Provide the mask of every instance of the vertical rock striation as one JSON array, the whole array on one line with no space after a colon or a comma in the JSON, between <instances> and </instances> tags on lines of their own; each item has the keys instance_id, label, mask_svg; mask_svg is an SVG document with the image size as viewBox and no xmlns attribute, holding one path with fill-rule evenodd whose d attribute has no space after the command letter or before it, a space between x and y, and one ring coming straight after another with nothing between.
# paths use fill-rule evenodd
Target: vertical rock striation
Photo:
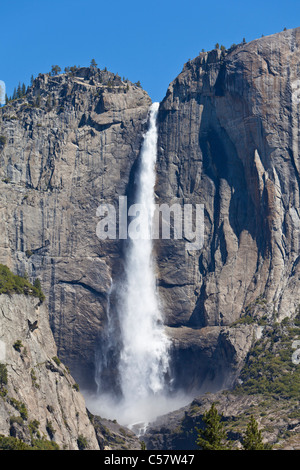
<instances>
[{"instance_id":1,"label":"vertical rock striation","mask_svg":"<svg viewBox=\"0 0 300 470\"><path fill-rule=\"evenodd\" d=\"M242 357L232 342L238 330L229 327L248 312L250 306L263 302L265 307L257 316L258 321L265 312L269 320L276 312L277 320L294 314L300 302L299 277L299 226L300 222L299 193L299 121L300 73L299 69L300 27L233 47L226 51L214 50L200 55L185 65L182 72L170 85L159 111L159 140L156 190L158 202L204 204L205 212L205 242L202 250L189 252L185 250L185 240L172 240L157 244L160 288L171 336L176 339L181 356L188 350L187 355L195 361L193 374L199 372L199 363L210 365L210 372L215 371L209 381L217 380L221 375L212 359L215 354L219 359L219 365L231 368ZM250 345L249 336L253 327L245 325L240 331L239 345ZM211 334L214 339L209 341L210 347L205 348L205 338ZM187 336L193 339L189 347L186 340ZM192 366L187 368L190 381Z\"/></svg>"},{"instance_id":2,"label":"vertical rock striation","mask_svg":"<svg viewBox=\"0 0 300 470\"><path fill-rule=\"evenodd\" d=\"M140 147L151 99L141 88L109 72L91 68L79 68L71 73L52 76L40 73L24 97L11 102L0 110L0 135L4 136L0 149L0 261L22 276L26 270L31 280L40 277L48 302L51 324L60 357L71 369L77 380L84 386L93 386L95 349L106 320L107 293L114 273L121 269L119 241L99 240L96 235L96 227L99 220L96 216L97 207L103 202L114 204L118 202L118 196L125 194Z\"/></svg>"}]
</instances>

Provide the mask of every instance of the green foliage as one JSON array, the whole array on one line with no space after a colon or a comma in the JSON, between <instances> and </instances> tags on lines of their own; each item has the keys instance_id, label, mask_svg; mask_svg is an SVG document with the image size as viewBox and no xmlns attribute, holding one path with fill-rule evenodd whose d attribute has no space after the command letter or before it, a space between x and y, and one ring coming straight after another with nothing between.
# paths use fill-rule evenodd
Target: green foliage
<instances>
[{"instance_id":1,"label":"green foliage","mask_svg":"<svg viewBox=\"0 0 300 470\"><path fill-rule=\"evenodd\" d=\"M51 75L54 76L60 73L61 72L61 68L57 65L52 65L51 71Z\"/></svg>"},{"instance_id":2,"label":"green foliage","mask_svg":"<svg viewBox=\"0 0 300 470\"><path fill-rule=\"evenodd\" d=\"M53 439L55 432L55 430L51 421L49 420L47 420L46 427L46 429L49 435L50 439Z\"/></svg>"},{"instance_id":3,"label":"green foliage","mask_svg":"<svg viewBox=\"0 0 300 470\"><path fill-rule=\"evenodd\" d=\"M59 367L61 363L61 362L59 358L57 356L53 356L55 357L52 357L52 359Z\"/></svg>"},{"instance_id":4,"label":"green foliage","mask_svg":"<svg viewBox=\"0 0 300 470\"><path fill-rule=\"evenodd\" d=\"M241 442L244 450L272 450L272 445L268 443L263 443L262 431L258 429L258 424L252 413L246 427L246 421L240 421L240 425L246 430L242 432L236 427L229 429L227 420L224 424L221 422L222 417L218 413L214 403L213 403L210 409L206 412L204 414L202 419L205 424L205 429L195 429L198 433L196 443L200 448L202 450L233 450L234 439L240 440L239 436L243 436ZM227 433L233 433L236 437L229 441L227 439Z\"/></svg>"},{"instance_id":5,"label":"green foliage","mask_svg":"<svg viewBox=\"0 0 300 470\"><path fill-rule=\"evenodd\" d=\"M297 317L293 320L289 319L285 319L282 324L274 324L272 328L266 328L265 332L262 338L251 348L240 376L242 383L235 388L234 392L238 394L261 394L276 398L280 397L286 399L290 399L299 398L300 382L300 369L299 365L293 363L292 358L293 353L292 344L294 339L298 337L300 330Z\"/></svg>"},{"instance_id":6,"label":"green foliage","mask_svg":"<svg viewBox=\"0 0 300 470\"><path fill-rule=\"evenodd\" d=\"M7 366L4 364L0 363L0 389L3 389L3 387L5 384L6 386L8 381L7 370Z\"/></svg>"},{"instance_id":7,"label":"green foliage","mask_svg":"<svg viewBox=\"0 0 300 470\"><path fill-rule=\"evenodd\" d=\"M78 68L75 64L74 66L69 67L69 71L71 72L71 75L75 75L76 72Z\"/></svg>"},{"instance_id":8,"label":"green foliage","mask_svg":"<svg viewBox=\"0 0 300 470\"><path fill-rule=\"evenodd\" d=\"M90 65L91 68L96 69L97 68L97 64L95 60L96 59L92 59Z\"/></svg>"},{"instance_id":9,"label":"green foliage","mask_svg":"<svg viewBox=\"0 0 300 470\"><path fill-rule=\"evenodd\" d=\"M36 278L33 284L33 285L37 290L41 290L41 283L39 279L37 278Z\"/></svg>"},{"instance_id":10,"label":"green foliage","mask_svg":"<svg viewBox=\"0 0 300 470\"><path fill-rule=\"evenodd\" d=\"M141 450L147 450L146 446L145 441L142 441L140 442Z\"/></svg>"},{"instance_id":11,"label":"green foliage","mask_svg":"<svg viewBox=\"0 0 300 470\"><path fill-rule=\"evenodd\" d=\"M10 425L14 425L12 424L16 423L21 426L23 425L24 421L21 416L11 416L10 419Z\"/></svg>"},{"instance_id":12,"label":"green foliage","mask_svg":"<svg viewBox=\"0 0 300 470\"><path fill-rule=\"evenodd\" d=\"M27 89L25 83L22 83L22 86L20 82L19 83L17 89L15 86L13 93L14 94L10 97L9 98L6 94L5 101L6 105L7 104L11 101L22 98L26 95L27 91Z\"/></svg>"},{"instance_id":13,"label":"green foliage","mask_svg":"<svg viewBox=\"0 0 300 470\"><path fill-rule=\"evenodd\" d=\"M39 298L42 303L45 299L45 296L43 292L42 291L41 283L39 279L37 278L36 278L33 284L34 288L34 295Z\"/></svg>"},{"instance_id":14,"label":"green foliage","mask_svg":"<svg viewBox=\"0 0 300 470\"><path fill-rule=\"evenodd\" d=\"M5 145L7 141L6 137L2 135L0 137L0 146L5 146Z\"/></svg>"},{"instance_id":15,"label":"green foliage","mask_svg":"<svg viewBox=\"0 0 300 470\"><path fill-rule=\"evenodd\" d=\"M28 416L28 412L25 404L24 403L13 398L9 398L9 401L12 406L20 413L21 417L23 420L27 420Z\"/></svg>"},{"instance_id":16,"label":"green foliage","mask_svg":"<svg viewBox=\"0 0 300 470\"><path fill-rule=\"evenodd\" d=\"M30 421L29 426L28 424L29 429L32 434L35 433L35 434L38 433L39 425L40 427L40 422L37 420L32 420L34 421Z\"/></svg>"},{"instance_id":17,"label":"green foliage","mask_svg":"<svg viewBox=\"0 0 300 470\"><path fill-rule=\"evenodd\" d=\"M31 369L31 373L30 373L32 381L33 386L38 389L40 388L39 384L37 382L37 377L36 377L34 369Z\"/></svg>"},{"instance_id":18,"label":"green foliage","mask_svg":"<svg viewBox=\"0 0 300 470\"><path fill-rule=\"evenodd\" d=\"M57 443L52 441L47 440L43 438L44 439L33 439L32 442L32 448L29 449L31 450L60 450L60 449Z\"/></svg>"},{"instance_id":19,"label":"green foliage","mask_svg":"<svg viewBox=\"0 0 300 470\"><path fill-rule=\"evenodd\" d=\"M81 434L80 434L77 439L77 443L79 450L83 450L87 448L88 447L88 443L86 438Z\"/></svg>"},{"instance_id":20,"label":"green foliage","mask_svg":"<svg viewBox=\"0 0 300 470\"><path fill-rule=\"evenodd\" d=\"M0 435L0 450L32 450L32 447L26 444L22 441L21 440L14 437L9 437L2 435Z\"/></svg>"},{"instance_id":21,"label":"green foliage","mask_svg":"<svg viewBox=\"0 0 300 470\"><path fill-rule=\"evenodd\" d=\"M60 450L59 445L54 442L44 439L33 439L31 446L25 443L21 440L17 438L9 436L0 435L0 450Z\"/></svg>"},{"instance_id":22,"label":"green foliage","mask_svg":"<svg viewBox=\"0 0 300 470\"><path fill-rule=\"evenodd\" d=\"M234 322L230 325L233 327L238 325L249 324L255 323L255 320L251 315L247 314L245 315Z\"/></svg>"},{"instance_id":23,"label":"green foliage","mask_svg":"<svg viewBox=\"0 0 300 470\"><path fill-rule=\"evenodd\" d=\"M22 349L23 345L21 341L22 340L17 340L13 345L14 349L19 352L21 352L21 347Z\"/></svg>"},{"instance_id":24,"label":"green foliage","mask_svg":"<svg viewBox=\"0 0 300 470\"><path fill-rule=\"evenodd\" d=\"M45 297L41 289L40 282L36 283L37 279L33 286L25 276L21 277L12 273L7 266L0 264L0 294L21 294L34 296L39 298L42 303L44 301Z\"/></svg>"},{"instance_id":25,"label":"green foliage","mask_svg":"<svg viewBox=\"0 0 300 470\"><path fill-rule=\"evenodd\" d=\"M263 443L261 431L258 428L258 424L253 415L251 415L249 423L248 423L246 431L242 442L244 451L245 450L265 450L269 449L269 446L267 446Z\"/></svg>"},{"instance_id":26,"label":"green foliage","mask_svg":"<svg viewBox=\"0 0 300 470\"><path fill-rule=\"evenodd\" d=\"M79 386L76 382L75 384L73 384L72 388L73 386L73 390L74 389L77 391L79 391Z\"/></svg>"},{"instance_id":27,"label":"green foliage","mask_svg":"<svg viewBox=\"0 0 300 470\"><path fill-rule=\"evenodd\" d=\"M7 392L8 393L6 388L2 387L0 387L0 397L4 398L5 397L7 396Z\"/></svg>"},{"instance_id":28,"label":"green foliage","mask_svg":"<svg viewBox=\"0 0 300 470\"><path fill-rule=\"evenodd\" d=\"M227 435L225 430L224 425L221 421L221 417L218 412L214 403L213 403L210 409L204 413L203 417L203 421L205 425L204 430L200 429L197 429L198 435L196 443L202 450L228 450L230 444L226 443Z\"/></svg>"}]
</instances>

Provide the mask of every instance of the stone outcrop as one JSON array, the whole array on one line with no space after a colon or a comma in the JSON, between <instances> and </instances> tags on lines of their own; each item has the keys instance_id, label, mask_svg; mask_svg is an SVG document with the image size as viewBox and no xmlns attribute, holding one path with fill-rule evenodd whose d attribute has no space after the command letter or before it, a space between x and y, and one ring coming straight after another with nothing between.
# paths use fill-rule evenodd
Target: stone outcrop
<instances>
[{"instance_id":1,"label":"stone outcrop","mask_svg":"<svg viewBox=\"0 0 300 470\"><path fill-rule=\"evenodd\" d=\"M242 443L250 416L254 416L262 433L263 443L271 445L273 450L300 450L299 440L300 432L299 420L297 416L292 414L286 403L278 403L278 400L267 400L261 395L238 396L230 393L219 392L215 394L208 394L196 398L187 406L159 418L151 424L143 437L148 450L188 450L199 449L196 444L197 436L197 428L204 429L203 415L214 403L219 414L227 436L227 441L230 442L233 450L242 450Z\"/></svg>"},{"instance_id":2,"label":"stone outcrop","mask_svg":"<svg viewBox=\"0 0 300 470\"><path fill-rule=\"evenodd\" d=\"M1 373L0 396L0 435L16 437L30 446L35 439L54 441L61 450L76 450L82 447L98 451L99 447L94 427L91 423L86 410L84 399L69 371L57 357L57 350L49 323L47 307L34 297L14 294L15 295L0 295L0 355ZM37 328L30 330L28 320L33 324L37 320ZM2 375L5 368L6 374Z\"/></svg>"},{"instance_id":3,"label":"stone outcrop","mask_svg":"<svg viewBox=\"0 0 300 470\"><path fill-rule=\"evenodd\" d=\"M120 269L120 244L111 240L99 240L96 235L96 227L99 219L96 215L97 207L102 203L118 204L118 195L125 195L132 177L131 172L138 156L151 100L145 91L128 81L122 81L118 75L92 68L79 68L68 73L54 76L46 74L39 75L23 98L13 101L0 110L0 134L6 138L0 148L0 262L8 266L16 273L22 275L26 271L31 279L40 278L46 296L50 314L50 321L60 357L70 368L75 378L84 387L93 387L95 353L106 319L107 293L110 287L111 279Z\"/></svg>"},{"instance_id":4,"label":"stone outcrop","mask_svg":"<svg viewBox=\"0 0 300 470\"><path fill-rule=\"evenodd\" d=\"M174 389L197 393L215 392L221 389L230 388L233 384L238 376L248 352L254 341L261 335L261 327L254 325L238 325L234 328L214 326L209 326L198 329L191 328L186 326L176 327L167 327L166 331L172 342L172 374L174 382Z\"/></svg>"},{"instance_id":5,"label":"stone outcrop","mask_svg":"<svg viewBox=\"0 0 300 470\"><path fill-rule=\"evenodd\" d=\"M186 240L165 240L156 244L159 281L166 319L171 337L178 338L179 354L187 356L187 368L186 383L192 383L200 364L211 363L211 355L224 356L225 351L229 352L228 363L236 353L224 336L227 327L247 314L249 307L257 303L265 306L253 316L258 323L264 315L271 321L279 321L287 316L293 316L300 302L299 275L299 108L300 84L299 67L300 27L233 47L227 51L216 50L205 52L187 63L180 74L170 85L159 111L159 132L156 192L158 204L204 204L204 247L197 251L185 250ZM219 388L223 379L215 366L210 371ZM237 343L251 344L246 339L250 333L246 326ZM192 340L190 355L186 351L186 339L188 335ZM230 380L227 369L225 386L237 376L233 372ZM210 347L204 350L208 334ZM191 361L196 369L191 375Z\"/></svg>"},{"instance_id":6,"label":"stone outcrop","mask_svg":"<svg viewBox=\"0 0 300 470\"><path fill-rule=\"evenodd\" d=\"M91 420L95 429L96 434L100 449L103 450L141 450L141 443L138 437L131 430L126 427L122 426L114 420L110 420L96 416L92 416Z\"/></svg>"}]
</instances>

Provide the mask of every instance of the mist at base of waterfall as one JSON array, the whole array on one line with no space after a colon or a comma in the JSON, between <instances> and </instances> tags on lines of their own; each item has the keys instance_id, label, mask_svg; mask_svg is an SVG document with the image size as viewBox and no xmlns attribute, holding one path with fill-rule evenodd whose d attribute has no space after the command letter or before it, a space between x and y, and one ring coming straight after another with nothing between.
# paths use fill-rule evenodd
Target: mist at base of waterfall
<instances>
[{"instance_id":1,"label":"mist at base of waterfall","mask_svg":"<svg viewBox=\"0 0 300 470\"><path fill-rule=\"evenodd\" d=\"M128 400L118 399L106 394L100 395L92 395L87 392L83 392L88 410L93 414L109 420L115 420L120 424L129 428L139 436L141 436L149 424L154 422L158 417L179 409L189 404L193 400L194 395L190 396L182 392L169 396L166 394L156 394L136 400L134 397L132 401Z\"/></svg>"}]
</instances>

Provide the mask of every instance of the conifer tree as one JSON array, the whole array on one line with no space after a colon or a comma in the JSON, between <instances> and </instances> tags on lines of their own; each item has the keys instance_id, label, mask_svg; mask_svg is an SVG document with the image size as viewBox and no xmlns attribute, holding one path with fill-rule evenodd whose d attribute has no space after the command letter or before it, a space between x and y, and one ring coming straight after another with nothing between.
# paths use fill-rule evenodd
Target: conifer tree
<instances>
[{"instance_id":1,"label":"conifer tree","mask_svg":"<svg viewBox=\"0 0 300 470\"><path fill-rule=\"evenodd\" d=\"M21 98L22 96L22 91L20 81L17 88L16 96L17 98Z\"/></svg>"},{"instance_id":2,"label":"conifer tree","mask_svg":"<svg viewBox=\"0 0 300 470\"><path fill-rule=\"evenodd\" d=\"M204 413L203 418L202 418L205 425L204 430L196 428L198 434L197 438L196 443L202 450L229 450L230 446L226 441L227 439L227 434L224 427L223 423L221 421L221 416L219 415L214 403L213 403L210 409Z\"/></svg>"},{"instance_id":3,"label":"conifer tree","mask_svg":"<svg viewBox=\"0 0 300 470\"><path fill-rule=\"evenodd\" d=\"M69 69L72 75L75 75L77 68L77 67L75 64L73 67L72 65Z\"/></svg>"},{"instance_id":4,"label":"conifer tree","mask_svg":"<svg viewBox=\"0 0 300 470\"><path fill-rule=\"evenodd\" d=\"M54 76L61 72L61 68L57 65L52 65L51 74L53 76Z\"/></svg>"},{"instance_id":5,"label":"conifer tree","mask_svg":"<svg viewBox=\"0 0 300 470\"><path fill-rule=\"evenodd\" d=\"M6 385L8 380L7 375L7 368L5 364L0 363L0 390L2 390L4 384L5 385Z\"/></svg>"},{"instance_id":6,"label":"conifer tree","mask_svg":"<svg viewBox=\"0 0 300 470\"><path fill-rule=\"evenodd\" d=\"M97 64L94 58L93 60L92 58L91 62L90 67L94 69L98 68L97 67Z\"/></svg>"},{"instance_id":7,"label":"conifer tree","mask_svg":"<svg viewBox=\"0 0 300 470\"><path fill-rule=\"evenodd\" d=\"M247 426L246 432L242 442L244 451L245 450L266 450L266 446L263 442L262 438L262 434L260 430L258 428L258 424L253 415L251 415L250 420Z\"/></svg>"}]
</instances>

